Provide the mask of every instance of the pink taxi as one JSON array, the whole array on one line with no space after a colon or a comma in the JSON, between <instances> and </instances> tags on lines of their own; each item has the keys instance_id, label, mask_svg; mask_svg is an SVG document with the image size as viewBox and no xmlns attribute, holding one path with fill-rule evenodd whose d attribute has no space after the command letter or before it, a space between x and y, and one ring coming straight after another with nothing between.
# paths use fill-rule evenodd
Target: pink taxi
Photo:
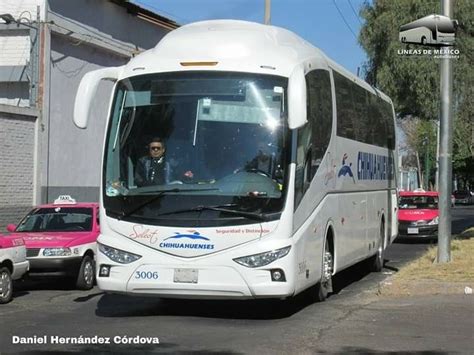
<instances>
[{"instance_id":1,"label":"pink taxi","mask_svg":"<svg viewBox=\"0 0 474 355\"><path fill-rule=\"evenodd\" d=\"M29 264L26 258L26 251L23 239L20 237L7 234L3 235L0 235L0 304L8 303L12 299L13 289L13 281L22 277L28 270Z\"/></svg>"},{"instance_id":2,"label":"pink taxi","mask_svg":"<svg viewBox=\"0 0 474 355\"><path fill-rule=\"evenodd\" d=\"M26 255L30 265L30 276L41 276L50 275L74 277L77 289L87 290L93 288L95 277L95 270L94 263L96 252L96 242L99 232L98 203L78 203L69 196L61 196L53 202L55 203L38 206L25 216L18 226L8 224L7 229L15 235L23 237L26 247Z\"/></svg>"},{"instance_id":3,"label":"pink taxi","mask_svg":"<svg viewBox=\"0 0 474 355\"><path fill-rule=\"evenodd\" d=\"M399 210L398 214L399 228L399 238L410 237L437 238L438 232L438 221L439 217L438 202L438 192L421 190L419 191L403 191L399 193Z\"/></svg>"}]
</instances>

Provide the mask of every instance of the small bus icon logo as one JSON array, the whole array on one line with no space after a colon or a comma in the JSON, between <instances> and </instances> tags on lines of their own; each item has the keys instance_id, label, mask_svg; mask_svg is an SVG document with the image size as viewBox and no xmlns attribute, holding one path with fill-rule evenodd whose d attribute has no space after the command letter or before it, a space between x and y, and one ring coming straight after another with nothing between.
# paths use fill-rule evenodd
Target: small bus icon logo
<instances>
[{"instance_id":1,"label":"small bus icon logo","mask_svg":"<svg viewBox=\"0 0 474 355\"><path fill-rule=\"evenodd\" d=\"M432 14L401 26L399 32L399 38L400 42L433 46L450 46L454 45L455 39L455 34L458 24L458 20L451 20L449 17L440 15Z\"/></svg>"}]
</instances>

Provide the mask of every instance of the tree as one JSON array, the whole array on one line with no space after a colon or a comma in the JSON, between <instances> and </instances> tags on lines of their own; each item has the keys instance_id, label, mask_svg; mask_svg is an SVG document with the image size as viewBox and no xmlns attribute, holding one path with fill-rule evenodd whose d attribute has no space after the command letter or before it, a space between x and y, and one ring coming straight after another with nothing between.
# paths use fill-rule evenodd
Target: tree
<instances>
[{"instance_id":1,"label":"tree","mask_svg":"<svg viewBox=\"0 0 474 355\"><path fill-rule=\"evenodd\" d=\"M374 0L364 4L361 10L361 16L366 20L359 35L359 42L367 53L369 59L364 68L366 80L373 85L378 87L392 98L398 117L404 120L417 118L423 121L437 120L439 115L439 59L426 55L417 55L404 56L398 52L403 49L419 49L424 47L400 43L398 39L399 26L431 14L441 12L440 0ZM460 25L457 32L455 49L459 50L459 58L453 59L454 75L453 95L454 109L453 173L472 180L474 173L468 168L473 166L474 156L474 72L473 68L474 42L474 0L454 0L454 18L458 20ZM411 148L420 151L419 141ZM421 129L419 136L425 134Z\"/></svg>"}]
</instances>

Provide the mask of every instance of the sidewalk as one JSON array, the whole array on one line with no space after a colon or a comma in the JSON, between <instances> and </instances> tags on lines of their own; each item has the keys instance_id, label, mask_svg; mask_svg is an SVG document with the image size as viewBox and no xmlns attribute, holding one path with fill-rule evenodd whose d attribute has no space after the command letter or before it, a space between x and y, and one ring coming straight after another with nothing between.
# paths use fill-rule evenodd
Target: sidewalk
<instances>
[{"instance_id":1,"label":"sidewalk","mask_svg":"<svg viewBox=\"0 0 474 355\"><path fill-rule=\"evenodd\" d=\"M344 353L367 354L387 353L392 354L445 354L449 353L464 354L474 354L474 299L473 295L451 294L437 294L439 295L407 296L398 297L390 296L380 296L372 302L359 309L350 312L345 319L326 331L319 347L321 353Z\"/></svg>"},{"instance_id":2,"label":"sidewalk","mask_svg":"<svg viewBox=\"0 0 474 355\"><path fill-rule=\"evenodd\" d=\"M432 249L412 262L404 266L395 274L381 282L377 289L363 297L359 306L348 307L347 312L332 326L325 330L318 347L319 353L392 354L474 354L474 296L472 292L474 285L474 227L464 232L463 239L451 242L451 262L446 264L438 264L434 262L436 255L436 248Z\"/></svg>"}]
</instances>

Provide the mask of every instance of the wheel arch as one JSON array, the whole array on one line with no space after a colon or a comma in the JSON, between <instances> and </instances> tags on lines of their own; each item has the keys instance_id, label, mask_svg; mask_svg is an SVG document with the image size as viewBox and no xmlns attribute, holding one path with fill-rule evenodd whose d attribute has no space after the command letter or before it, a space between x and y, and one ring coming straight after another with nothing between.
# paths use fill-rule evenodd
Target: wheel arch
<instances>
[{"instance_id":1,"label":"wheel arch","mask_svg":"<svg viewBox=\"0 0 474 355\"><path fill-rule=\"evenodd\" d=\"M7 259L0 262L0 267L5 267L11 272L9 273L13 273L13 268L14 270L13 263L11 260Z\"/></svg>"}]
</instances>

